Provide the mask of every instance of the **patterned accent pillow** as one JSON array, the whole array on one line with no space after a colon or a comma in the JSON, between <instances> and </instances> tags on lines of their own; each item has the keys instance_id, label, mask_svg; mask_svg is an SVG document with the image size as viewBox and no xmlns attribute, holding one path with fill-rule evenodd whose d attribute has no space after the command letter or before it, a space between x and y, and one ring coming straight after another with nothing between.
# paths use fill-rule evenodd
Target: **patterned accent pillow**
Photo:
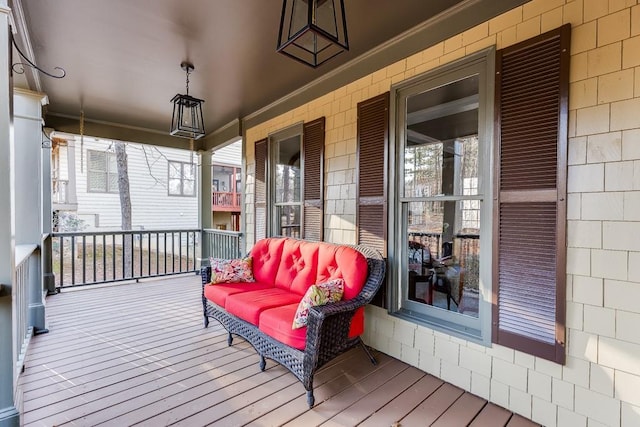
<instances>
[{"instance_id":1,"label":"patterned accent pillow","mask_svg":"<svg viewBox=\"0 0 640 427\"><path fill-rule=\"evenodd\" d=\"M313 285L309 287L299 304L293 320L292 329L297 329L306 326L310 307L324 305L331 302L336 302L342 299L344 288L344 279L334 279L323 283Z\"/></svg>"},{"instance_id":2,"label":"patterned accent pillow","mask_svg":"<svg viewBox=\"0 0 640 427\"><path fill-rule=\"evenodd\" d=\"M211 275L211 284L224 283L255 282L252 271L252 258L248 257L240 259L223 259L210 257Z\"/></svg>"}]
</instances>

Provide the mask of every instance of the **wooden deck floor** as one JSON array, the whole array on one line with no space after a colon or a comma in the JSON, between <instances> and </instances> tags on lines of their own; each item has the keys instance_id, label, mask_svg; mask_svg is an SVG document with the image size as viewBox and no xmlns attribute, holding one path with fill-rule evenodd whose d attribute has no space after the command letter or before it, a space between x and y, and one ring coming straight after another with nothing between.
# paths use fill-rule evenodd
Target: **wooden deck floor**
<instances>
[{"instance_id":1,"label":"wooden deck floor","mask_svg":"<svg viewBox=\"0 0 640 427\"><path fill-rule=\"evenodd\" d=\"M263 426L354 426L529 426L533 423L384 354L375 352L380 364L372 366L360 347L346 353L321 370L315 377L316 407L308 410L303 386L285 369L269 360L265 372L259 372L257 353L245 342L237 337L232 348L226 345L226 333L215 321L205 330L202 325L199 276L188 275L140 283L64 292L46 299L49 333L34 337L28 352L25 371L21 379L25 391L22 421L26 426L98 425Z\"/></svg>"}]
</instances>

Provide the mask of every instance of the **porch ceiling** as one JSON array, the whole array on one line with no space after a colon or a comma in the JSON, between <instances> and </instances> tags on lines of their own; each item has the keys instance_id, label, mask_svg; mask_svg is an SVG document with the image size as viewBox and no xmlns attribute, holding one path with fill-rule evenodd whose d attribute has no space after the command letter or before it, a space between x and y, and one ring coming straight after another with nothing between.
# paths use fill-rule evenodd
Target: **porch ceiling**
<instances>
[{"instance_id":1,"label":"porch ceiling","mask_svg":"<svg viewBox=\"0 0 640 427\"><path fill-rule=\"evenodd\" d=\"M170 98L185 91L185 75L178 64L185 59L194 62L195 70L191 77L190 94L204 99L205 127L209 133L232 121L262 108L426 20L464 1L458 0L349 0L345 2L351 50L314 70L274 52L282 4L281 0L191 0L187 1L167 0L58 0L54 1L12 0L11 5L15 12L21 9L35 61L48 71L59 65L67 71L67 76L60 80L25 73L26 78L17 76L15 85L45 92L49 98L47 119L63 116L77 118L82 108L88 121L98 121L141 128L164 133L168 132L171 116ZM467 0L466 2L494 7L491 0ZM29 50L24 37L19 34L18 41L23 50Z\"/></svg>"}]
</instances>

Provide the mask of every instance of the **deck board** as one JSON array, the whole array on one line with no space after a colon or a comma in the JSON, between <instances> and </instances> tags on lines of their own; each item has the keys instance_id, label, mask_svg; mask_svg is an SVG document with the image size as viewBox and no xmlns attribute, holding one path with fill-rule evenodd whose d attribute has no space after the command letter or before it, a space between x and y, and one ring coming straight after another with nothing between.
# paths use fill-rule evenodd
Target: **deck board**
<instances>
[{"instance_id":1,"label":"deck board","mask_svg":"<svg viewBox=\"0 0 640 427\"><path fill-rule=\"evenodd\" d=\"M163 426L274 426L289 425L360 426L469 425L480 427L491 425L530 426L535 424L382 353L374 352L380 363L372 365L361 348L354 348L320 369L314 379L315 408L308 409L304 387L285 368L268 359L266 372L260 372L256 352L246 341L238 338L230 348L227 344L227 333L216 321L203 329L199 276L182 275L136 283L68 290L47 298L47 326L51 332L33 337L27 354L25 371L19 380L24 392L22 421L25 426Z\"/></svg>"}]
</instances>

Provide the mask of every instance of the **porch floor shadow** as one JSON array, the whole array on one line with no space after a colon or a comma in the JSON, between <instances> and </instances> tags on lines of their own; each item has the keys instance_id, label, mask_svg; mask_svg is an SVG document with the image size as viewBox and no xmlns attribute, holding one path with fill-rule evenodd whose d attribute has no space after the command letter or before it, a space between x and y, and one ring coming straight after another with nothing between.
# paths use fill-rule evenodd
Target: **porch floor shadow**
<instances>
[{"instance_id":1,"label":"porch floor shadow","mask_svg":"<svg viewBox=\"0 0 640 427\"><path fill-rule=\"evenodd\" d=\"M229 426L428 426L533 426L532 422L380 352L374 351L379 363L373 366L360 347L342 355L321 369L314 378L316 406L309 410L303 385L284 368L268 359L266 372L259 371L259 358L249 344L236 336L232 347L227 346L227 332L214 321L205 330L203 323L199 276L190 274L135 283L69 290L47 298L47 325L50 332L33 338L27 353L25 370L20 380L24 392L22 422L25 426L126 426L130 425Z\"/></svg>"}]
</instances>

